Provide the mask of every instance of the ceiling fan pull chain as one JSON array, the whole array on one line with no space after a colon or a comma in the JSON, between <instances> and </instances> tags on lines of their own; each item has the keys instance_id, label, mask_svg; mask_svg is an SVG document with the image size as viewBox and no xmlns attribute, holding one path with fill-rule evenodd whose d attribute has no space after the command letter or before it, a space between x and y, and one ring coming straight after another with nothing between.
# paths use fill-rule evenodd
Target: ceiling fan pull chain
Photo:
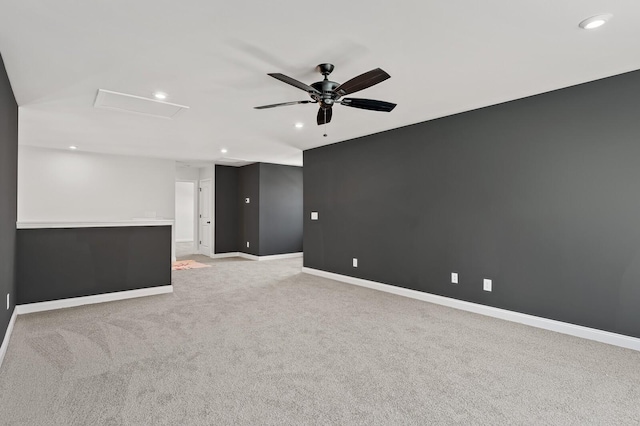
<instances>
[{"instance_id":1,"label":"ceiling fan pull chain","mask_svg":"<svg viewBox=\"0 0 640 426\"><path fill-rule=\"evenodd\" d=\"M327 124L326 115L327 110L325 108L324 112L324 116L325 120L324 118L325 134L324 132L323 137L327 137L326 128Z\"/></svg>"}]
</instances>

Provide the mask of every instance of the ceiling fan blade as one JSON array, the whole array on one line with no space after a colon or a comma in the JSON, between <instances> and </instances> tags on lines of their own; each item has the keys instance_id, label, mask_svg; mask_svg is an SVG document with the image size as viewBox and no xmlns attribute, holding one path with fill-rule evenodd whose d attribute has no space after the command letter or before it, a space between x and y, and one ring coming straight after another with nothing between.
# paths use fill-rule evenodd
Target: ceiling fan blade
<instances>
[{"instance_id":1,"label":"ceiling fan blade","mask_svg":"<svg viewBox=\"0 0 640 426\"><path fill-rule=\"evenodd\" d=\"M325 124L330 122L332 117L332 108L325 109L319 108L318 114L317 117L317 124L320 125Z\"/></svg>"},{"instance_id":2,"label":"ceiling fan blade","mask_svg":"<svg viewBox=\"0 0 640 426\"><path fill-rule=\"evenodd\" d=\"M314 88L299 81L280 73L269 73L268 75L279 80L283 82L291 85L305 91L309 93L313 93L320 94L320 92Z\"/></svg>"},{"instance_id":3,"label":"ceiling fan blade","mask_svg":"<svg viewBox=\"0 0 640 426\"><path fill-rule=\"evenodd\" d=\"M345 98L340 101L341 105L368 110L387 112L390 112L395 108L397 104L377 100L354 98Z\"/></svg>"},{"instance_id":4,"label":"ceiling fan blade","mask_svg":"<svg viewBox=\"0 0 640 426\"><path fill-rule=\"evenodd\" d=\"M254 109L265 109L283 106L295 105L300 104L317 103L312 101L306 100L302 100L304 101L296 101L281 103L266 105L254 107Z\"/></svg>"},{"instance_id":5,"label":"ceiling fan blade","mask_svg":"<svg viewBox=\"0 0 640 426\"><path fill-rule=\"evenodd\" d=\"M333 90L334 92L341 96L359 91L365 89L381 82L389 78L391 76L381 69L376 67L376 69L369 71L354 78L342 84Z\"/></svg>"}]
</instances>

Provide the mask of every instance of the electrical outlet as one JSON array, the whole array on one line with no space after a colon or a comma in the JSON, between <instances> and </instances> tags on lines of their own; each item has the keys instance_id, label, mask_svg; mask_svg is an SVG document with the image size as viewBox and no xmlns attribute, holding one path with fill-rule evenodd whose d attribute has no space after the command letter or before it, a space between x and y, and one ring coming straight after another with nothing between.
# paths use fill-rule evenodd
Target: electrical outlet
<instances>
[{"instance_id":1,"label":"electrical outlet","mask_svg":"<svg viewBox=\"0 0 640 426\"><path fill-rule=\"evenodd\" d=\"M250 202L250 198L245 198L245 203L249 204Z\"/></svg>"},{"instance_id":2,"label":"electrical outlet","mask_svg":"<svg viewBox=\"0 0 640 426\"><path fill-rule=\"evenodd\" d=\"M451 275L451 283L456 284L458 284L458 273L454 272L452 272Z\"/></svg>"},{"instance_id":3,"label":"electrical outlet","mask_svg":"<svg viewBox=\"0 0 640 426\"><path fill-rule=\"evenodd\" d=\"M483 279L483 290L486 291L491 292L492 290L492 280L488 279Z\"/></svg>"},{"instance_id":4,"label":"electrical outlet","mask_svg":"<svg viewBox=\"0 0 640 426\"><path fill-rule=\"evenodd\" d=\"M311 220L318 220L318 212L311 212Z\"/></svg>"},{"instance_id":5,"label":"electrical outlet","mask_svg":"<svg viewBox=\"0 0 640 426\"><path fill-rule=\"evenodd\" d=\"M250 246L250 244L247 240L246 245L246 247L249 248Z\"/></svg>"},{"instance_id":6,"label":"electrical outlet","mask_svg":"<svg viewBox=\"0 0 640 426\"><path fill-rule=\"evenodd\" d=\"M358 260L357 258L353 258L353 267L356 268L358 267Z\"/></svg>"}]
</instances>

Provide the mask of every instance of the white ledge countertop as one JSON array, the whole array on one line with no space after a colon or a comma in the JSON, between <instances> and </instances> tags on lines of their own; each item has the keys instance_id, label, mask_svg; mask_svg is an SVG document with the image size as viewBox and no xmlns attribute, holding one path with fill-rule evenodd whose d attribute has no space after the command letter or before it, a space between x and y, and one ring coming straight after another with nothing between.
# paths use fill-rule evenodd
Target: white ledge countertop
<instances>
[{"instance_id":1,"label":"white ledge countertop","mask_svg":"<svg viewBox=\"0 0 640 426\"><path fill-rule=\"evenodd\" d=\"M129 220L101 222L97 221L93 222L55 222L33 221L25 221L17 222L16 225L17 229L34 229L57 228L78 228L101 227L128 227L165 226L173 226L175 220L165 219L155 219L142 218L138 219L133 219Z\"/></svg>"}]
</instances>

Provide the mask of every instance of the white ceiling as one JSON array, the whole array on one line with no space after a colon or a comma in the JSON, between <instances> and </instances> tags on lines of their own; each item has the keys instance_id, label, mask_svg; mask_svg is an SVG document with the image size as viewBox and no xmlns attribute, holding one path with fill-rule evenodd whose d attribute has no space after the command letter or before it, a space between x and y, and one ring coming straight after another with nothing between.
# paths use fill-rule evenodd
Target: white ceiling
<instances>
[{"instance_id":1,"label":"white ceiling","mask_svg":"<svg viewBox=\"0 0 640 426\"><path fill-rule=\"evenodd\" d=\"M73 144L86 151L169 158L184 161L212 161L222 157L287 164L302 164L302 150L609 76L640 68L640 1L542 0L531 1L483 0L390 2L374 0L326 1L282 0L267 1L155 0L22 0L2 2L0 9L0 47L20 109L20 144L64 149ZM332 62L336 67L330 79L340 83L378 66L389 73L392 79L353 95L398 103L393 113L382 113L336 106L326 139L315 121L317 105L299 105L266 110L252 109L259 105L308 99L306 93L265 75L277 71L309 84L322 79L313 69L320 62ZM158 89L169 94L167 101L191 107L174 121L93 108L98 88L150 97ZM613 13L613 17L606 26L589 32L578 28L580 20L599 13ZM296 121L306 124L301 130L294 127Z\"/></svg>"}]
</instances>

